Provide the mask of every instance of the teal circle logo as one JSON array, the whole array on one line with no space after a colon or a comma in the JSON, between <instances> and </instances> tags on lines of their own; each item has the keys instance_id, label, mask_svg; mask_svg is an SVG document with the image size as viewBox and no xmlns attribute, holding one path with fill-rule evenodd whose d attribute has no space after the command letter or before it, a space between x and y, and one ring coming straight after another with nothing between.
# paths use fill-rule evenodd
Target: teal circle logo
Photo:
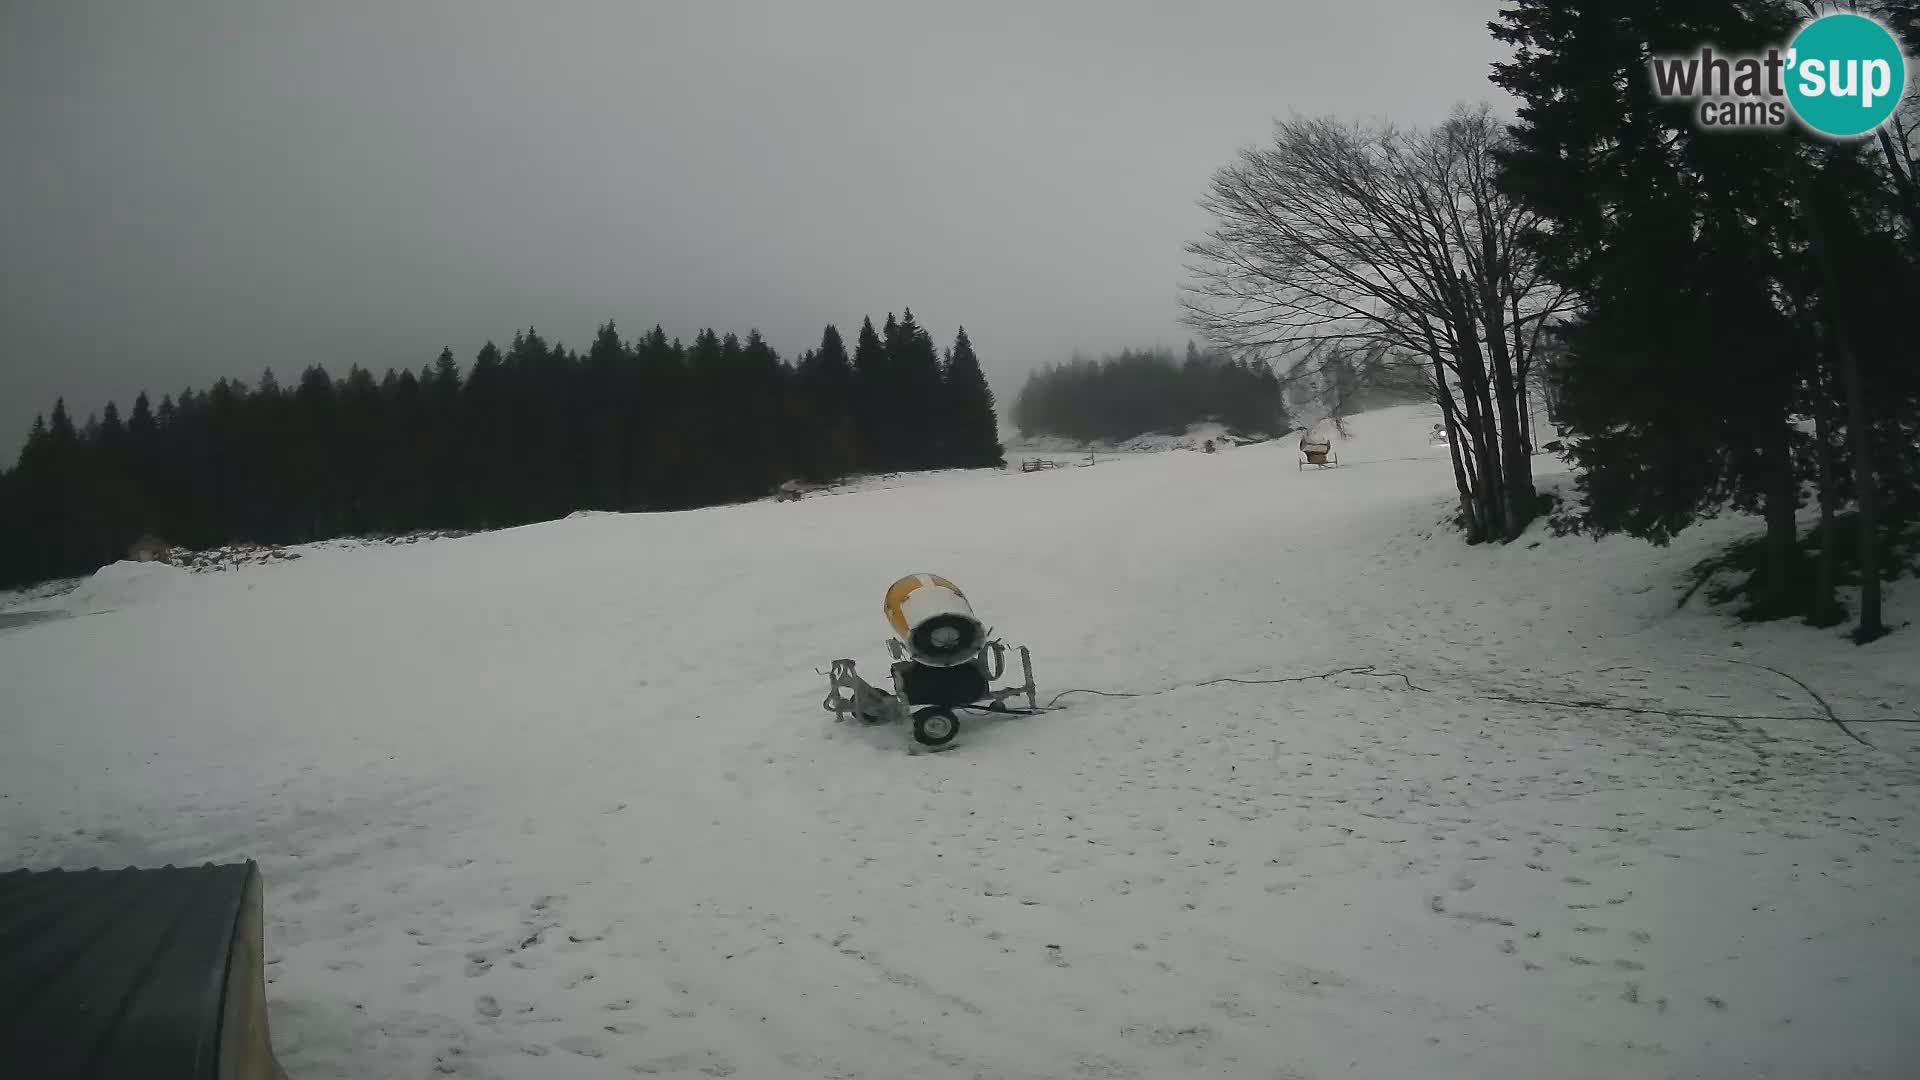
<instances>
[{"instance_id":1,"label":"teal circle logo","mask_svg":"<svg viewBox=\"0 0 1920 1080\"><path fill-rule=\"evenodd\" d=\"M1824 16L1805 25L1790 45L1787 96L1795 112L1804 123L1821 134L1844 138L1869 134L1889 119L1906 91L1907 67L1898 40L1875 20L1848 12Z\"/></svg>"}]
</instances>

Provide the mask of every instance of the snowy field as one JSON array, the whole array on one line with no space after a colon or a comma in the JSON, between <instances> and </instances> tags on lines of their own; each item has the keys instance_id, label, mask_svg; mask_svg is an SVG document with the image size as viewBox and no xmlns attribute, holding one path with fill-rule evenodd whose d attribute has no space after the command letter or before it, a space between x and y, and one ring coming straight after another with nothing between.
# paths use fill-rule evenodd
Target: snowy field
<instances>
[{"instance_id":1,"label":"snowy field","mask_svg":"<svg viewBox=\"0 0 1920 1080\"><path fill-rule=\"evenodd\" d=\"M1753 522L1723 519L1667 548L1536 535L1507 548L1467 548L1446 528L1451 474L1421 409L1359 416L1339 470L1298 472L1291 440L1221 452L1141 454L1043 473L949 473L822 497L664 515L600 515L417 545L304 548L304 558L217 574L119 573L64 598L26 597L0 635L0 851L36 868L258 858L266 879L273 1039L293 1080L352 1077L1325 1078L1914 1077L1920 1069L1920 726L1859 722L1853 741L1782 671L1799 677L1849 722L1916 716L1920 634L1910 627L1864 649L1798 626L1748 626L1676 601L1688 567ZM1003 636L1033 646L1043 700L1072 687L1143 695L1066 697L1057 713L968 726L950 753L908 755L905 730L833 725L817 671L841 655L883 672L882 590L913 570L952 577ZM1373 672L1273 685L1198 682L1310 675L1371 664ZM1908 582L1888 602L1896 626L1920 608ZM1551 699L1716 715L1683 716L1537 703Z\"/></svg>"}]
</instances>

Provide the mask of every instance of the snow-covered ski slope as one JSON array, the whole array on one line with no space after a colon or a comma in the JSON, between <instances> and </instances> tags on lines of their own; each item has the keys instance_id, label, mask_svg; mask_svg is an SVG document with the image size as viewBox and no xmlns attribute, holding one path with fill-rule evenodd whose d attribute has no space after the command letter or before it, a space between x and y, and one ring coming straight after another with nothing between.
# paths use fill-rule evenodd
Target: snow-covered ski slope
<instances>
[{"instance_id":1,"label":"snow-covered ski slope","mask_svg":"<svg viewBox=\"0 0 1920 1080\"><path fill-rule=\"evenodd\" d=\"M292 1077L1330 1078L1911 1077L1920 1074L1920 727L1863 723L1849 740L1793 682L1741 660L1798 675L1849 720L1916 715L1920 636L1911 627L1865 649L1797 626L1746 626L1675 602L1683 569L1752 522L1710 524L1667 549L1572 538L1468 549L1446 528L1451 474L1421 409L1361 415L1338 470L1298 472L1292 440L1221 452L1142 455L1043 473L948 473L872 490L671 515L596 515L428 545L309 548L301 560L93 592L82 614L0 629L0 851L38 867L258 858L266 876L273 1038ZM912 570L952 577L1002 635L1033 646L1044 699L1068 687L1144 693L1131 699L1072 695L1057 714L968 726L953 752L909 756L905 731L832 725L817 670L841 655L883 672L882 590ZM1588 701L1775 719L1696 719L1522 703L1511 698ZM1304 675L1364 665L1405 678L1353 674L1279 685L1187 684ZM1920 602L1909 587L1889 601L1896 624Z\"/></svg>"}]
</instances>

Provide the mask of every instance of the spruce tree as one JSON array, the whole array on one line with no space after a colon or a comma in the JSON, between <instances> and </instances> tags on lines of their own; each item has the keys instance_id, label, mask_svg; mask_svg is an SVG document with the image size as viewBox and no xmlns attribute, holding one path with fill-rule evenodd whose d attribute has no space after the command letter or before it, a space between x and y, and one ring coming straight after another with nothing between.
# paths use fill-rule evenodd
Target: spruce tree
<instances>
[{"instance_id":1,"label":"spruce tree","mask_svg":"<svg viewBox=\"0 0 1920 1080\"><path fill-rule=\"evenodd\" d=\"M637 428L623 421L628 400L636 391L630 351L619 336L613 319L600 326L587 354L582 380L583 390L580 406L586 414L584 438L588 449L587 507L606 510L624 508L632 459L632 440L639 435Z\"/></svg>"},{"instance_id":2,"label":"spruce tree","mask_svg":"<svg viewBox=\"0 0 1920 1080\"><path fill-rule=\"evenodd\" d=\"M28 568L18 580L32 580L53 574L62 562L62 474L68 463L58 451L45 416L36 414L13 475L14 497L20 511L18 520L22 533L18 546Z\"/></svg>"},{"instance_id":3,"label":"spruce tree","mask_svg":"<svg viewBox=\"0 0 1920 1080\"><path fill-rule=\"evenodd\" d=\"M490 340L478 351L462 389L459 407L457 444L461 447L460 502L465 526L486 527L511 523L504 465L516 449L505 419L512 406L512 396L502 351Z\"/></svg>"},{"instance_id":4,"label":"spruce tree","mask_svg":"<svg viewBox=\"0 0 1920 1080\"><path fill-rule=\"evenodd\" d=\"M463 450L460 420L462 379L458 364L450 347L444 347L435 361L423 370L419 378L423 402L422 452L425 458L422 466L425 508L423 525L439 528L459 528L467 522L463 491Z\"/></svg>"},{"instance_id":5,"label":"spruce tree","mask_svg":"<svg viewBox=\"0 0 1920 1080\"><path fill-rule=\"evenodd\" d=\"M670 341L658 324L635 347L636 389L625 410L625 425L634 435L630 442L630 486L628 506L638 508L666 508L685 504L681 487L687 402L684 351L678 341Z\"/></svg>"},{"instance_id":6,"label":"spruce tree","mask_svg":"<svg viewBox=\"0 0 1920 1080\"><path fill-rule=\"evenodd\" d=\"M939 409L942 396L940 361L937 348L928 333L916 322L911 309L905 309L898 324L888 321L893 334L890 356L894 379L892 415L895 419L894 436L905 467L926 468L944 464L949 456L948 433L939 421Z\"/></svg>"},{"instance_id":7,"label":"spruce tree","mask_svg":"<svg viewBox=\"0 0 1920 1080\"><path fill-rule=\"evenodd\" d=\"M1805 387L1797 359L1805 342L1778 301L1796 272L1780 239L1798 232L1796 177L1805 174L1806 142L1790 132L1761 137L1700 131L1684 106L1656 100L1647 73L1648 56L1697 50L1705 41L1730 54L1756 52L1790 37L1795 16L1785 5L1709 0L1682 9L1648 0L1512 0L1494 27L1495 37L1519 48L1516 60L1496 66L1494 79L1524 102L1512 149L1503 158L1502 186L1551 225L1536 238L1548 275L1585 299L1585 317L1573 325L1559 395L1566 424L1581 436L1573 449L1589 525L1596 531L1623 531L1659 542L1724 504L1762 512L1768 521L1768 567L1754 579L1757 611L1782 613L1804 602L1804 570L1798 557L1795 517L1800 501L1790 418Z\"/></svg>"},{"instance_id":8,"label":"spruce tree","mask_svg":"<svg viewBox=\"0 0 1920 1080\"><path fill-rule=\"evenodd\" d=\"M738 393L742 444L745 454L742 498L769 494L778 483L795 477L798 472L790 441L800 434L790 427L783 405L787 390L787 369L757 329L752 329L741 347Z\"/></svg>"},{"instance_id":9,"label":"spruce tree","mask_svg":"<svg viewBox=\"0 0 1920 1080\"><path fill-rule=\"evenodd\" d=\"M429 515L428 466L430 459L430 425L425 389L411 369L398 372L389 371L382 387L384 426L382 456L391 472L383 486L385 498L381 511L388 528L397 532L409 532L434 525Z\"/></svg>"},{"instance_id":10,"label":"spruce tree","mask_svg":"<svg viewBox=\"0 0 1920 1080\"><path fill-rule=\"evenodd\" d=\"M31 546L33 523L28 520L28 510L21 496L18 469L10 467L0 458L0 521L10 522L10 528L0 529L0 586L11 584L15 579L26 580L38 575Z\"/></svg>"},{"instance_id":11,"label":"spruce tree","mask_svg":"<svg viewBox=\"0 0 1920 1080\"><path fill-rule=\"evenodd\" d=\"M688 374L688 400L681 414L680 451L683 464L679 479L682 505L700 505L707 501L726 501L732 497L733 451L727 444L729 405L725 365L726 351L720 335L710 328L701 331L686 349L686 367Z\"/></svg>"},{"instance_id":12,"label":"spruce tree","mask_svg":"<svg viewBox=\"0 0 1920 1080\"><path fill-rule=\"evenodd\" d=\"M344 528L355 536L381 531L385 527L376 510L383 497L381 487L391 471L381 455L384 428L379 387L370 372L355 363L340 386L337 402L336 466L338 470L339 496Z\"/></svg>"},{"instance_id":13,"label":"spruce tree","mask_svg":"<svg viewBox=\"0 0 1920 1080\"><path fill-rule=\"evenodd\" d=\"M839 331L831 324L824 328L819 347L806 353L796 373L796 392L802 412L814 426L808 460L808 479L818 482L836 479L853 471L860 464L861 452L855 406L857 400L855 371Z\"/></svg>"},{"instance_id":14,"label":"spruce tree","mask_svg":"<svg viewBox=\"0 0 1920 1080\"><path fill-rule=\"evenodd\" d=\"M946 367L943 390L950 434L950 459L944 463L964 467L998 466L1004 463L1003 448L998 439L998 422L992 393L965 329L958 330Z\"/></svg>"},{"instance_id":15,"label":"spruce tree","mask_svg":"<svg viewBox=\"0 0 1920 1080\"><path fill-rule=\"evenodd\" d=\"M856 381L854 406L862 444L868 456L866 464L871 468L883 471L901 468L900 449L894 441L890 410L894 407L890 360L886 347L874 330L871 317L863 318L853 357L853 365Z\"/></svg>"},{"instance_id":16,"label":"spruce tree","mask_svg":"<svg viewBox=\"0 0 1920 1080\"><path fill-rule=\"evenodd\" d=\"M136 453L150 452L157 431L156 422L150 400L146 392L142 391L135 398L133 407L128 418L128 434Z\"/></svg>"},{"instance_id":17,"label":"spruce tree","mask_svg":"<svg viewBox=\"0 0 1920 1080\"><path fill-rule=\"evenodd\" d=\"M63 451L71 450L77 442L77 433L65 405L64 396L57 399L51 414L48 431L55 447Z\"/></svg>"}]
</instances>

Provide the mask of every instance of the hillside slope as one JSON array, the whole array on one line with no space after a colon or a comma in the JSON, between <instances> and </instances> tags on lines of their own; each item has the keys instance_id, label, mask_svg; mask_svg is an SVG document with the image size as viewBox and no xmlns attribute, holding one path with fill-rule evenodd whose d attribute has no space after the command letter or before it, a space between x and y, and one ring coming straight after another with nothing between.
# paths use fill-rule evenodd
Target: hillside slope
<instances>
[{"instance_id":1,"label":"hillside slope","mask_svg":"<svg viewBox=\"0 0 1920 1080\"><path fill-rule=\"evenodd\" d=\"M666 515L599 515L414 546L309 549L303 558L126 592L124 606L0 631L0 843L26 865L109 865L255 857L266 874L274 1039L290 1075L305 1077L1333 1077L1897 1077L1920 1059L1911 1003L1920 992L1920 727L1876 723L1849 740L1782 671L1803 679L1848 719L1913 716L1920 641L1907 629L1863 649L1796 626L1744 626L1674 603L1684 567L1753 524L1728 518L1667 548L1562 538L1469 549L1445 528L1451 476L1422 409L1359 416L1339 469L1298 471L1292 442L1107 460L1092 468L940 474L877 490ZM1033 646L1044 701L1072 687L1138 696L1069 695L1046 716L970 725L950 753L908 755L905 731L836 726L819 707L827 662L844 656L883 671L881 591L913 570L952 577L1002 635ZM1890 599L1896 624L1920 602L1909 588Z\"/></svg>"}]
</instances>

